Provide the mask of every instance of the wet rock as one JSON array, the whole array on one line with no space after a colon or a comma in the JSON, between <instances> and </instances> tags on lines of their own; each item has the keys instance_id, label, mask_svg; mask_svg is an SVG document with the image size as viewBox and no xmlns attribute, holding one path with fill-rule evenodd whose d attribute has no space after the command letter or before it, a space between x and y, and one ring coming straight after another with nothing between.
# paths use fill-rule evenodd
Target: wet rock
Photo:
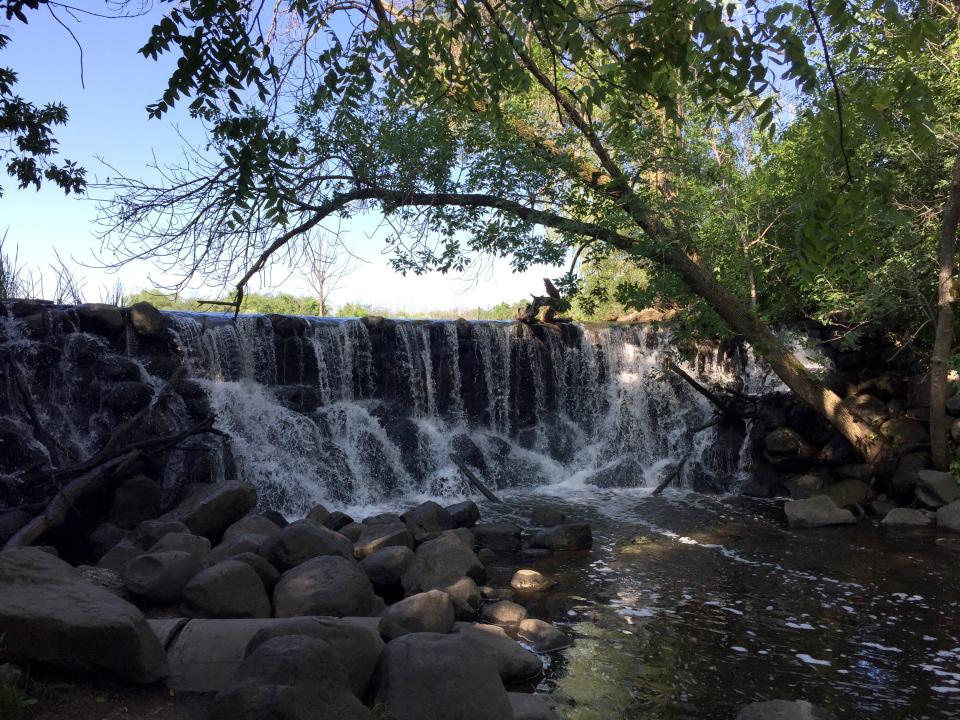
<instances>
[{"instance_id":1,"label":"wet rock","mask_svg":"<svg viewBox=\"0 0 960 720\"><path fill-rule=\"evenodd\" d=\"M513 598L515 594L513 590L509 588L497 588L485 585L479 588L482 599L490 601L509 600Z\"/></svg>"},{"instance_id":2,"label":"wet rock","mask_svg":"<svg viewBox=\"0 0 960 720\"><path fill-rule=\"evenodd\" d=\"M518 525L507 522L477 524L473 529L474 536L476 544L480 547L496 551L514 552L519 550L521 546L521 536L522 530Z\"/></svg>"},{"instance_id":3,"label":"wet rock","mask_svg":"<svg viewBox=\"0 0 960 720\"><path fill-rule=\"evenodd\" d=\"M404 522L402 517L394 513L381 513L376 515L365 518L361 523L365 525L382 525L380 524L392 525L399 524Z\"/></svg>"},{"instance_id":4,"label":"wet rock","mask_svg":"<svg viewBox=\"0 0 960 720\"><path fill-rule=\"evenodd\" d=\"M167 533L146 551L150 553L157 553L169 551L180 551L192 554L203 562L211 548L210 542L207 538L189 533Z\"/></svg>"},{"instance_id":5,"label":"wet rock","mask_svg":"<svg viewBox=\"0 0 960 720\"><path fill-rule=\"evenodd\" d=\"M99 559L96 567L112 570L122 575L129 561L142 554L143 550L128 539L124 539L118 543Z\"/></svg>"},{"instance_id":6,"label":"wet rock","mask_svg":"<svg viewBox=\"0 0 960 720\"><path fill-rule=\"evenodd\" d=\"M612 488L635 487L641 484L643 476L643 466L634 458L630 457L617 460L605 467L591 474L585 482L600 488Z\"/></svg>"},{"instance_id":7,"label":"wet rock","mask_svg":"<svg viewBox=\"0 0 960 720\"><path fill-rule=\"evenodd\" d=\"M182 590L182 610L187 617L208 618L270 618L271 611L270 600L258 573L249 564L236 560L226 560L202 571L193 577Z\"/></svg>"},{"instance_id":8,"label":"wet rock","mask_svg":"<svg viewBox=\"0 0 960 720\"><path fill-rule=\"evenodd\" d=\"M923 527L933 525L934 519L931 515L921 510L906 508L892 508L885 516L882 521L882 525L891 527L896 526L906 526Z\"/></svg>"},{"instance_id":9,"label":"wet rock","mask_svg":"<svg viewBox=\"0 0 960 720\"><path fill-rule=\"evenodd\" d=\"M461 636L429 633L414 633L392 640L383 652L375 684L374 701L399 720L501 720L512 717L512 710L494 661L488 656L474 652L470 641Z\"/></svg>"},{"instance_id":10,"label":"wet rock","mask_svg":"<svg viewBox=\"0 0 960 720\"><path fill-rule=\"evenodd\" d=\"M322 525L332 530L337 531L346 526L354 522L353 518L346 514L340 511L335 511L330 513L322 522Z\"/></svg>"},{"instance_id":11,"label":"wet rock","mask_svg":"<svg viewBox=\"0 0 960 720\"><path fill-rule=\"evenodd\" d=\"M476 554L481 563L485 565L490 563L496 560L497 556L496 552L488 548L479 548L476 552Z\"/></svg>"},{"instance_id":12,"label":"wet rock","mask_svg":"<svg viewBox=\"0 0 960 720\"><path fill-rule=\"evenodd\" d=\"M290 523L282 514L275 510L265 510L260 514L275 524L279 528L287 527Z\"/></svg>"},{"instance_id":13,"label":"wet rock","mask_svg":"<svg viewBox=\"0 0 960 720\"><path fill-rule=\"evenodd\" d=\"M30 522L34 518L31 514L21 510L11 510L4 512L0 512L0 547L2 547L9 539Z\"/></svg>"},{"instance_id":14,"label":"wet rock","mask_svg":"<svg viewBox=\"0 0 960 720\"><path fill-rule=\"evenodd\" d=\"M527 611L523 606L508 600L501 601L484 605L481 611L482 618L487 622L498 625L517 625L523 620L527 618Z\"/></svg>"},{"instance_id":15,"label":"wet rock","mask_svg":"<svg viewBox=\"0 0 960 720\"><path fill-rule=\"evenodd\" d=\"M410 532L417 542L426 534L440 532L453 528L453 521L449 512L437 503L428 501L404 513L403 518Z\"/></svg>"},{"instance_id":16,"label":"wet rock","mask_svg":"<svg viewBox=\"0 0 960 720\"><path fill-rule=\"evenodd\" d=\"M546 528L564 524L567 520L564 513L556 509L542 506L538 506L531 511L530 520L531 524L536 527Z\"/></svg>"},{"instance_id":17,"label":"wet rock","mask_svg":"<svg viewBox=\"0 0 960 720\"><path fill-rule=\"evenodd\" d=\"M821 493L823 489L831 484L832 478L830 472L825 469L821 468L804 473L788 477L784 482L791 498L795 500L808 498Z\"/></svg>"},{"instance_id":18,"label":"wet rock","mask_svg":"<svg viewBox=\"0 0 960 720\"><path fill-rule=\"evenodd\" d=\"M137 683L155 683L167 674L166 656L162 647L137 608L108 591L89 582L66 563L34 548L20 548L0 552L0 631L4 646L4 660L114 676ZM91 641L108 637L110 643Z\"/></svg>"},{"instance_id":19,"label":"wet rock","mask_svg":"<svg viewBox=\"0 0 960 720\"><path fill-rule=\"evenodd\" d=\"M211 550L207 557L209 563L214 564L243 553L253 553L262 554L268 536L257 534L237 535L225 540Z\"/></svg>"},{"instance_id":20,"label":"wet rock","mask_svg":"<svg viewBox=\"0 0 960 720\"><path fill-rule=\"evenodd\" d=\"M225 542L235 537L243 535L255 535L270 536L282 528L271 520L261 515L254 514L244 517L230 525L225 531L221 542Z\"/></svg>"},{"instance_id":21,"label":"wet rock","mask_svg":"<svg viewBox=\"0 0 960 720\"><path fill-rule=\"evenodd\" d=\"M469 500L451 505L445 508L449 514L454 528L472 528L480 520L480 512L478 507L475 502Z\"/></svg>"},{"instance_id":22,"label":"wet rock","mask_svg":"<svg viewBox=\"0 0 960 720\"><path fill-rule=\"evenodd\" d=\"M402 546L412 549L414 545L414 539L404 522L397 524L386 524L364 525L360 537L354 542L354 553L356 558L361 560L384 548L394 546Z\"/></svg>"},{"instance_id":23,"label":"wet rock","mask_svg":"<svg viewBox=\"0 0 960 720\"><path fill-rule=\"evenodd\" d=\"M316 504L307 514L304 519L320 524L324 524L331 514L329 510L323 504Z\"/></svg>"},{"instance_id":24,"label":"wet rock","mask_svg":"<svg viewBox=\"0 0 960 720\"><path fill-rule=\"evenodd\" d=\"M209 720L350 720L372 720L370 712L349 689L347 670L331 645L322 639L295 635L283 635L269 640L258 646L243 662L232 685L218 694L211 703L208 713Z\"/></svg>"},{"instance_id":25,"label":"wet rock","mask_svg":"<svg viewBox=\"0 0 960 720\"><path fill-rule=\"evenodd\" d=\"M785 504L784 509L790 527L797 528L806 528L846 524L853 524L857 521L849 510L838 508L831 498L821 495L810 499L789 501Z\"/></svg>"},{"instance_id":26,"label":"wet rock","mask_svg":"<svg viewBox=\"0 0 960 720\"><path fill-rule=\"evenodd\" d=\"M930 441L926 427L922 422L908 417L899 417L888 420L881 425L880 431L892 445L898 447L922 445Z\"/></svg>"},{"instance_id":27,"label":"wet rock","mask_svg":"<svg viewBox=\"0 0 960 720\"><path fill-rule=\"evenodd\" d=\"M816 448L809 443L796 431L786 427L780 427L768 434L764 439L764 456L775 468L787 470L792 469L800 469L808 464L817 454Z\"/></svg>"},{"instance_id":28,"label":"wet rock","mask_svg":"<svg viewBox=\"0 0 960 720\"><path fill-rule=\"evenodd\" d=\"M476 583L472 578L464 577L442 590L456 600L461 601L467 605L474 611L479 607L481 599L480 591Z\"/></svg>"},{"instance_id":29,"label":"wet rock","mask_svg":"<svg viewBox=\"0 0 960 720\"><path fill-rule=\"evenodd\" d=\"M538 652L553 652L568 647L572 644L572 639L550 624L541 620L526 618L518 624L518 636L527 641Z\"/></svg>"},{"instance_id":30,"label":"wet rock","mask_svg":"<svg viewBox=\"0 0 960 720\"><path fill-rule=\"evenodd\" d=\"M314 558L324 556L337 555L350 560L354 559L353 544L344 536L328 528L306 521L300 521L278 531L268 538L262 547L262 554L277 568L282 571L288 570Z\"/></svg>"},{"instance_id":31,"label":"wet rock","mask_svg":"<svg viewBox=\"0 0 960 720\"><path fill-rule=\"evenodd\" d=\"M364 531L364 527L362 524L355 522L351 522L336 531L349 539L352 543L356 543L360 538Z\"/></svg>"},{"instance_id":32,"label":"wet rock","mask_svg":"<svg viewBox=\"0 0 960 720\"><path fill-rule=\"evenodd\" d=\"M542 671L542 661L533 653L522 647L508 636L502 628L495 625L457 622L454 627L454 634L460 635L470 642L473 652L484 655L492 659L503 682L508 685L513 685L526 682L540 675Z\"/></svg>"},{"instance_id":33,"label":"wet rock","mask_svg":"<svg viewBox=\"0 0 960 720\"><path fill-rule=\"evenodd\" d=\"M560 720L560 715L555 711L552 696L544 694L528 693L516 693L512 692L508 694L513 713L512 720Z\"/></svg>"},{"instance_id":34,"label":"wet rock","mask_svg":"<svg viewBox=\"0 0 960 720\"><path fill-rule=\"evenodd\" d=\"M160 507L161 489L158 483L141 473L122 482L118 487L114 495L110 511L110 520L118 526L127 529L134 529L140 522L155 518L160 514Z\"/></svg>"},{"instance_id":35,"label":"wet rock","mask_svg":"<svg viewBox=\"0 0 960 720\"><path fill-rule=\"evenodd\" d=\"M87 581L96 586L100 587L125 600L129 598L120 573L111 569L86 565L81 565L76 567L77 572Z\"/></svg>"},{"instance_id":36,"label":"wet rock","mask_svg":"<svg viewBox=\"0 0 960 720\"><path fill-rule=\"evenodd\" d=\"M920 470L917 474L917 493L923 492L928 500L925 504L931 504L935 507L952 503L960 498L960 487L951 473L932 470Z\"/></svg>"},{"instance_id":37,"label":"wet rock","mask_svg":"<svg viewBox=\"0 0 960 720\"><path fill-rule=\"evenodd\" d=\"M414 563L415 554L409 547L401 546L390 546L382 549L366 557L361 561L360 565L371 581L376 591L381 594L399 585L402 577Z\"/></svg>"},{"instance_id":38,"label":"wet rock","mask_svg":"<svg viewBox=\"0 0 960 720\"><path fill-rule=\"evenodd\" d=\"M119 542L130 537L130 532L112 523L103 523L95 528L87 537L87 544L90 556L98 559L105 554Z\"/></svg>"},{"instance_id":39,"label":"wet rock","mask_svg":"<svg viewBox=\"0 0 960 720\"><path fill-rule=\"evenodd\" d=\"M449 633L453 627L455 620L454 606L450 596L445 592L438 590L432 590L427 592L412 595L390 606L383 616L397 624L408 632Z\"/></svg>"},{"instance_id":40,"label":"wet rock","mask_svg":"<svg viewBox=\"0 0 960 720\"><path fill-rule=\"evenodd\" d=\"M171 533L190 533L189 527L178 521L168 520L149 520L140 523L135 527L133 538L134 542L145 550L154 545L165 535Z\"/></svg>"},{"instance_id":41,"label":"wet rock","mask_svg":"<svg viewBox=\"0 0 960 720\"><path fill-rule=\"evenodd\" d=\"M865 505L873 495L873 491L867 483L856 479L844 479L824 489L821 494L831 498L838 507L849 508L859 505Z\"/></svg>"},{"instance_id":42,"label":"wet rock","mask_svg":"<svg viewBox=\"0 0 960 720\"><path fill-rule=\"evenodd\" d=\"M523 593L531 593L542 592L556 586L556 581L543 575L536 570L528 569L521 569L516 571L511 580L510 585L516 592Z\"/></svg>"},{"instance_id":43,"label":"wet rock","mask_svg":"<svg viewBox=\"0 0 960 720\"><path fill-rule=\"evenodd\" d=\"M127 563L123 573L124 584L129 591L149 603L161 605L179 603L183 589L189 581L203 569L202 561L192 553L180 551L166 551L141 555Z\"/></svg>"},{"instance_id":44,"label":"wet rock","mask_svg":"<svg viewBox=\"0 0 960 720\"><path fill-rule=\"evenodd\" d=\"M960 500L953 502L938 509L936 513L938 527L958 532L960 532Z\"/></svg>"},{"instance_id":45,"label":"wet rock","mask_svg":"<svg viewBox=\"0 0 960 720\"><path fill-rule=\"evenodd\" d=\"M904 455L898 460L897 467L891 480L892 492L902 501L906 501L911 498L914 493L917 479L917 472L932 467L932 462L929 454L925 452L918 452Z\"/></svg>"},{"instance_id":46,"label":"wet rock","mask_svg":"<svg viewBox=\"0 0 960 720\"><path fill-rule=\"evenodd\" d=\"M168 333L166 320L161 312L148 302L138 302L128 308L129 318L134 330L139 336L157 339L165 339Z\"/></svg>"},{"instance_id":47,"label":"wet rock","mask_svg":"<svg viewBox=\"0 0 960 720\"><path fill-rule=\"evenodd\" d=\"M368 615L374 610L375 598L372 583L356 562L337 555L329 555L315 558L284 573L274 590L274 604L276 617L289 617L305 615L325 615L339 617Z\"/></svg>"},{"instance_id":48,"label":"wet rock","mask_svg":"<svg viewBox=\"0 0 960 720\"><path fill-rule=\"evenodd\" d=\"M467 547L455 533L448 532L433 540L423 543L416 551L414 562L402 578L402 583L407 594L412 594L433 589L442 589L454 583L465 576L481 581L484 576L484 568L471 548Z\"/></svg>"},{"instance_id":49,"label":"wet rock","mask_svg":"<svg viewBox=\"0 0 960 720\"><path fill-rule=\"evenodd\" d=\"M537 532L531 539L530 546L536 548L545 548L551 550L583 550L592 547L592 532L589 524L579 523L568 523L544 529Z\"/></svg>"},{"instance_id":50,"label":"wet rock","mask_svg":"<svg viewBox=\"0 0 960 720\"><path fill-rule=\"evenodd\" d=\"M97 303L87 303L76 306L75 309L80 329L84 332L110 337L118 335L124 331L125 325L122 309L113 305Z\"/></svg>"},{"instance_id":51,"label":"wet rock","mask_svg":"<svg viewBox=\"0 0 960 720\"><path fill-rule=\"evenodd\" d=\"M833 720L833 716L825 711L820 709L805 701L774 700L774 701L752 703L743 708L737 716L737 720Z\"/></svg>"},{"instance_id":52,"label":"wet rock","mask_svg":"<svg viewBox=\"0 0 960 720\"><path fill-rule=\"evenodd\" d=\"M150 384L137 381L120 381L101 387L101 402L104 407L120 412L133 413L147 406L153 398L154 390Z\"/></svg>"},{"instance_id":53,"label":"wet rock","mask_svg":"<svg viewBox=\"0 0 960 720\"><path fill-rule=\"evenodd\" d=\"M229 559L245 563L255 571L259 577L265 589L268 593L272 591L280 577L279 571L260 555L252 552L244 552L230 557Z\"/></svg>"},{"instance_id":54,"label":"wet rock","mask_svg":"<svg viewBox=\"0 0 960 720\"><path fill-rule=\"evenodd\" d=\"M197 485L176 509L167 514L164 519L181 521L195 534L204 536L213 541L218 541L228 527L245 516L255 507L257 499L256 490L249 484L238 482L228 482L216 485Z\"/></svg>"}]
</instances>

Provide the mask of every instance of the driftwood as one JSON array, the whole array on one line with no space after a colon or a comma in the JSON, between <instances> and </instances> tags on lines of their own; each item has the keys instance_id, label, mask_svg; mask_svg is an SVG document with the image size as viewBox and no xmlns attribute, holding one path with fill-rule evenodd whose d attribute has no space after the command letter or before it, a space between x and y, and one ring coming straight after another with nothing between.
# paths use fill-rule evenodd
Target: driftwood
<instances>
[{"instance_id":1,"label":"driftwood","mask_svg":"<svg viewBox=\"0 0 960 720\"><path fill-rule=\"evenodd\" d=\"M668 360L665 367L676 374L701 395L711 402L720 412L724 416L737 419L743 419L753 414L756 398L730 388L724 388L723 392L727 393L733 397L724 398L700 383L674 361Z\"/></svg>"},{"instance_id":2,"label":"driftwood","mask_svg":"<svg viewBox=\"0 0 960 720\"><path fill-rule=\"evenodd\" d=\"M501 505L505 504L479 479L459 456L451 454L450 459L455 464L474 487L490 501Z\"/></svg>"},{"instance_id":3,"label":"driftwood","mask_svg":"<svg viewBox=\"0 0 960 720\"><path fill-rule=\"evenodd\" d=\"M560 292L548 278L544 278L544 284L547 292L547 296L532 295L532 302L517 310L516 320L521 323L530 324L536 322L550 323L554 321L556 314L564 309L563 299Z\"/></svg>"},{"instance_id":4,"label":"driftwood","mask_svg":"<svg viewBox=\"0 0 960 720\"><path fill-rule=\"evenodd\" d=\"M653 492L653 495L659 495L669 486L671 482L679 476L683 469L691 454L689 451L680 462L676 465L672 469L658 485Z\"/></svg>"}]
</instances>

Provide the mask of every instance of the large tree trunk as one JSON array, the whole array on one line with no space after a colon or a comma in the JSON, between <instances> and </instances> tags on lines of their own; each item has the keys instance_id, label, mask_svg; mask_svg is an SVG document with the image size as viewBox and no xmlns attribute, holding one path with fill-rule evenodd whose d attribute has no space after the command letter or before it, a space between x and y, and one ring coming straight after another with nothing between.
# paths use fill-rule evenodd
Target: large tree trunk
<instances>
[{"instance_id":1,"label":"large tree trunk","mask_svg":"<svg viewBox=\"0 0 960 720\"><path fill-rule=\"evenodd\" d=\"M709 271L680 248L673 248L664 254L664 263L679 273L690 288L707 302L734 331L742 335L753 348L771 367L781 380L804 402L822 416L845 438L852 444L867 462L877 464L887 458L887 444L871 427L852 414L837 395L815 379L776 335L765 325L735 296L717 282Z\"/></svg>"},{"instance_id":2,"label":"large tree trunk","mask_svg":"<svg viewBox=\"0 0 960 720\"><path fill-rule=\"evenodd\" d=\"M948 423L945 407L947 392L947 375L953 340L953 319L952 296L957 232L960 221L960 153L955 159L949 193L944 207L938 255L939 272L938 293L938 309L935 339L930 362L930 404L929 427L933 463L938 470L946 470L950 467L947 446Z\"/></svg>"}]
</instances>

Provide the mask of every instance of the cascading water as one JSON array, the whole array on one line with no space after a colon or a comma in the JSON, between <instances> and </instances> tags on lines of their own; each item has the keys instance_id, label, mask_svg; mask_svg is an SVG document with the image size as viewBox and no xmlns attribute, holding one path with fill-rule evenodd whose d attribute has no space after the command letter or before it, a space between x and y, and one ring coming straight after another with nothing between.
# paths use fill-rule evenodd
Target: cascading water
<instances>
[{"instance_id":1,"label":"cascading water","mask_svg":"<svg viewBox=\"0 0 960 720\"><path fill-rule=\"evenodd\" d=\"M184 450L170 453L162 475L169 502L183 483L235 474L257 486L264 503L293 516L317 502L334 501L340 506L371 505L402 497L465 493L466 484L450 457L457 454L494 488L567 483L614 487L652 485L672 470L687 487L721 490L733 487L750 457L748 428L722 424L699 430L714 414L709 402L663 366L671 347L669 332L642 326L521 325L497 322L408 321L241 316L235 322L221 314L165 313L166 338L132 338L128 323L114 336L94 333L82 309L43 305L41 325L6 306L2 343L7 363L23 374L36 407L78 455L89 454L125 411L84 393L108 392L101 365L117 357L130 365L123 379L161 388L177 366L186 369L172 400L155 401L153 431L174 431L206 413L214 414L216 428L229 438L229 453L218 438L193 439ZM746 354L721 353L711 347L685 367L702 382L742 385L761 376ZM9 403L0 412L27 430L31 424L23 404ZM43 369L29 357L43 351L56 358Z\"/></svg>"}]
</instances>

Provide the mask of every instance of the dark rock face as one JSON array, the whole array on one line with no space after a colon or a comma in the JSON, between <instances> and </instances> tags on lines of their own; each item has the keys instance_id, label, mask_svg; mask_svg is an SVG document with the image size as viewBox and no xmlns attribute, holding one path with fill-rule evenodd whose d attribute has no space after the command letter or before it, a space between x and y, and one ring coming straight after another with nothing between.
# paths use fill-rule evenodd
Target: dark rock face
<instances>
[{"instance_id":1,"label":"dark rock face","mask_svg":"<svg viewBox=\"0 0 960 720\"><path fill-rule=\"evenodd\" d=\"M298 522L290 525L276 532L267 539L262 547L262 554L276 567L282 571L287 570L316 557L331 555L338 555L347 559L354 559L353 544L344 536L330 529L308 522Z\"/></svg>"},{"instance_id":2,"label":"dark rock face","mask_svg":"<svg viewBox=\"0 0 960 720\"><path fill-rule=\"evenodd\" d=\"M207 487L198 486L175 510L165 516L165 519L182 521L193 533L204 536L214 541L219 540L228 527L245 516L255 507L257 499L256 490L250 485L236 481Z\"/></svg>"},{"instance_id":3,"label":"dark rock face","mask_svg":"<svg viewBox=\"0 0 960 720\"><path fill-rule=\"evenodd\" d=\"M104 673L137 683L150 683L162 679L167 673L166 654L139 610L107 590L90 583L67 564L33 547L0 552L0 633L4 638L5 658L15 662L29 663L93 673Z\"/></svg>"},{"instance_id":4,"label":"dark rock face","mask_svg":"<svg viewBox=\"0 0 960 720\"><path fill-rule=\"evenodd\" d=\"M216 618L261 618L270 617L271 611L270 601L258 572L250 565L238 560L226 560L202 571L193 577L183 589L182 602L183 612L189 617Z\"/></svg>"},{"instance_id":5,"label":"dark rock face","mask_svg":"<svg viewBox=\"0 0 960 720\"><path fill-rule=\"evenodd\" d=\"M356 562L336 555L329 555L312 559L283 574L274 591L274 608L277 617L289 617L309 615L325 615L339 617L369 615L374 610L375 598L372 584Z\"/></svg>"}]
</instances>

